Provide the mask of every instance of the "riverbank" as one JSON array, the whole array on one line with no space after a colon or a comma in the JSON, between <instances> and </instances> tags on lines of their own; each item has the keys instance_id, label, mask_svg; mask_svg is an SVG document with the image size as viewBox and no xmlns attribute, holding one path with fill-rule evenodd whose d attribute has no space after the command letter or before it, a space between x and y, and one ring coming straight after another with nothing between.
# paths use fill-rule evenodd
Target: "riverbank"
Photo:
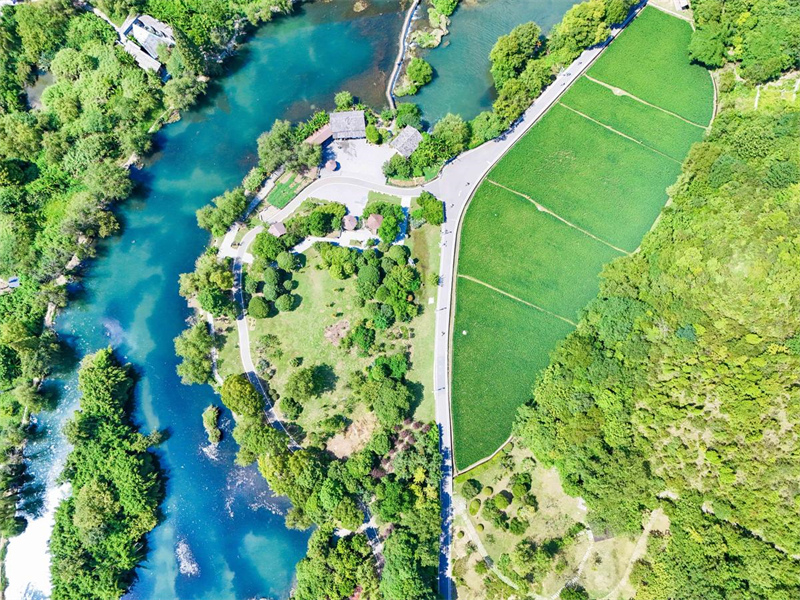
<instances>
[{"instance_id":1,"label":"riverbank","mask_svg":"<svg viewBox=\"0 0 800 600\"><path fill-rule=\"evenodd\" d=\"M214 458L205 454L207 443L200 419L186 419L196 405L198 415L216 396L197 388L184 388L176 377L172 344L189 313L175 292L178 274L188 270L208 239L197 229L194 213L210 196L237 185L254 162L254 139L277 118L295 119L341 89L365 89L362 95L373 103L381 102L386 74L392 69L385 42L387 31L398 32L402 19L393 2L376 2L354 20L351 4L338 3L303 5L288 19L278 19L249 38L243 50L228 63L229 73L211 84L210 94L180 120L155 134L155 153L132 172L139 188L118 210L125 225L122 235L98 243L99 259L86 271L79 288L79 302L71 302L54 326L61 338L69 341L79 355L112 345L140 369L142 378L136 397L136 420L149 430L169 425L173 436L157 452L170 474L164 509L167 518L149 537L150 553L132 593L138 599L190 596L207 592L219 598L251 597L256 595L282 596L290 587L295 563L305 551L306 534L284 529L282 500L273 497L255 470L232 467L235 448L223 439ZM64 396L55 412L39 415L39 427L48 433L45 439L33 440L28 453L38 458L30 464L35 480L47 488L47 511L60 499L54 484L67 446L60 433L62 423L77 405L74 376L52 377L48 382ZM21 598L30 583L30 591L47 589L47 532L50 530L44 516L33 521L24 539L16 538L9 552L10 599ZM333 67L320 68L320 57L339 54L343 44L347 55ZM180 569L188 549L197 568ZM263 571L263 555L273 556L269 570ZM223 432L230 433L230 423L222 419ZM28 572L38 581L25 581ZM364 85L369 78L381 83ZM276 79L285 83L276 89Z\"/></svg>"}]
</instances>

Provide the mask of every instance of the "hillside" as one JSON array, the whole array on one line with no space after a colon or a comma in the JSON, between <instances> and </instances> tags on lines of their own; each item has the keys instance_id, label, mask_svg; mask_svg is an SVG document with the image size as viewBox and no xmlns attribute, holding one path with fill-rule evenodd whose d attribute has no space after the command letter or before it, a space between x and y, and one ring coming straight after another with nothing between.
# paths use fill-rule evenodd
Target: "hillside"
<instances>
[{"instance_id":1,"label":"hillside","mask_svg":"<svg viewBox=\"0 0 800 600\"><path fill-rule=\"evenodd\" d=\"M585 310L577 328L557 350L534 389L533 398L520 412L515 431L543 463L558 466L566 491L585 498L597 529L638 532L644 511L663 505L672 522L669 535L651 540L649 555L633 570L639 598L796 598L800 592L800 565L792 556L799 555L800 483L797 466L800 399L796 376L800 365L800 287L797 276L800 257L800 117L793 80L760 90L760 104L752 85L735 77L731 68L720 75L721 109L706 140L694 146L671 193L671 204L635 254L617 259L603 271L599 295Z\"/></svg>"}]
</instances>

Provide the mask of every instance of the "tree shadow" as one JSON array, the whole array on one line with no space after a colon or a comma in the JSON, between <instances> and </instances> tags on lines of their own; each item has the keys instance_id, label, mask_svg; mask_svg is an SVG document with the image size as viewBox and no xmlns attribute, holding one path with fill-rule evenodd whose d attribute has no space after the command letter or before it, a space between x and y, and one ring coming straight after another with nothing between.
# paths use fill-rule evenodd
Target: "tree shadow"
<instances>
[{"instance_id":1,"label":"tree shadow","mask_svg":"<svg viewBox=\"0 0 800 600\"><path fill-rule=\"evenodd\" d=\"M326 364L322 364L314 367L314 379L317 384L317 392L320 394L334 390L339 378L336 374L331 366Z\"/></svg>"}]
</instances>

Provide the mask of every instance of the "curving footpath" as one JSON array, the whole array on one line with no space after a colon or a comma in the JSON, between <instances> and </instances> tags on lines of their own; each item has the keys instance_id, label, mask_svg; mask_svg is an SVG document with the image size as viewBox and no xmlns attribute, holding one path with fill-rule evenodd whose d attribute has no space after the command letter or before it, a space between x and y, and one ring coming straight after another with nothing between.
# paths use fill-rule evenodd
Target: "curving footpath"
<instances>
[{"instance_id":1,"label":"curving footpath","mask_svg":"<svg viewBox=\"0 0 800 600\"><path fill-rule=\"evenodd\" d=\"M439 291L436 304L436 332L434 354L434 391L436 420L440 436L440 451L442 456L441 509L442 524L438 577L440 598L452 600L453 592L451 551L453 511L452 501L454 472L450 381L452 325L454 313L454 281L460 225L472 196L489 171L505 154L558 100L601 54L608 45L646 5L646 0L619 26L613 29L610 37L602 44L585 51L550 84L509 130L500 137L462 154L447 164L436 179L422 186L413 188L399 188L378 183L363 176L334 174L315 181L269 221L274 222L284 221L313 193L330 186L352 186L404 196L417 196L421 190L429 191L445 203L446 220L442 227ZM250 353L249 338L243 303L241 283L242 263L246 261L247 249L263 227L256 227L245 235L234 255L235 293L243 312L236 319L242 363L248 376L269 400L257 377ZM283 429L270 407L270 421ZM371 525L367 530L371 541L378 534Z\"/></svg>"}]
</instances>

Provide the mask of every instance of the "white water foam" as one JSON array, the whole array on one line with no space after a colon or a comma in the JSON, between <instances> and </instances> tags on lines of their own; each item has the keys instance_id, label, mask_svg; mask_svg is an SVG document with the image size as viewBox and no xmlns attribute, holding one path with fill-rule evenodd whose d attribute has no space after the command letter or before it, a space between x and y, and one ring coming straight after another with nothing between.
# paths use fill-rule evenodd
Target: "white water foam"
<instances>
[{"instance_id":1,"label":"white water foam","mask_svg":"<svg viewBox=\"0 0 800 600\"><path fill-rule=\"evenodd\" d=\"M45 499L45 509L42 515L34 520L30 520L26 529L22 534L10 540L6 560L6 572L9 584L5 594L6 600L44 600L50 597L51 590L50 573L50 555L48 545L54 522L55 509L63 499L69 496L70 490L69 483L48 489Z\"/></svg>"},{"instance_id":2,"label":"white water foam","mask_svg":"<svg viewBox=\"0 0 800 600\"><path fill-rule=\"evenodd\" d=\"M175 553L179 566L179 570L182 575L191 576L196 576L200 574L200 569L187 542L183 538L177 542Z\"/></svg>"}]
</instances>

